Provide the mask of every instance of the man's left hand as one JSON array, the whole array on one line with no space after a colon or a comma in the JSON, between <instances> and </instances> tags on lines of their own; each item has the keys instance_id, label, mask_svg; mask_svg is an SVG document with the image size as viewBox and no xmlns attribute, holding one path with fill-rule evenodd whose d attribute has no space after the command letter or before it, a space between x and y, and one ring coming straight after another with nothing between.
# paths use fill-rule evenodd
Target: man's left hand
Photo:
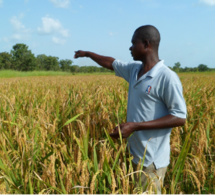
<instances>
[{"instance_id":1,"label":"man's left hand","mask_svg":"<svg viewBox=\"0 0 215 195\"><path fill-rule=\"evenodd\" d=\"M134 131L134 126L132 122L127 122L129 123L125 123L121 124L113 129L113 132L109 134L111 137L116 139L120 137L119 135L119 131L121 131L122 138L128 138L135 130Z\"/></svg>"}]
</instances>

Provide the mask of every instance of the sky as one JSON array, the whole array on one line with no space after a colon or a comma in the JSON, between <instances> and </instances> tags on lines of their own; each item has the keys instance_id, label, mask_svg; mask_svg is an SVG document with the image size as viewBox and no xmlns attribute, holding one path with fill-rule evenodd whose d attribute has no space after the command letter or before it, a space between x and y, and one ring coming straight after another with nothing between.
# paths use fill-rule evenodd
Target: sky
<instances>
[{"instance_id":1,"label":"sky","mask_svg":"<svg viewBox=\"0 0 215 195\"><path fill-rule=\"evenodd\" d=\"M71 59L74 65L95 65L97 64L88 58L74 59L74 51L79 50L85 50L112 57L127 62L133 61L129 49L133 32L140 26L149 24L157 27L161 35L161 41L159 51L159 58L163 60L167 66L173 67L176 62L180 62L182 67L196 67L200 64L204 64L211 68L215 68L215 0L0 0L0 52L10 52L13 46L18 43L22 43L26 44L35 56L42 54L59 57L59 59Z\"/></svg>"}]
</instances>

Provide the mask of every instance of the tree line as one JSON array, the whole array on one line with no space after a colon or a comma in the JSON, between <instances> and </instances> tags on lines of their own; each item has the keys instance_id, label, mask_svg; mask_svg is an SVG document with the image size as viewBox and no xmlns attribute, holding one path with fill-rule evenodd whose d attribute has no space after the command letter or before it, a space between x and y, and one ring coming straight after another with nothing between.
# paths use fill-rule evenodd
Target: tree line
<instances>
[{"instance_id":1,"label":"tree line","mask_svg":"<svg viewBox=\"0 0 215 195\"><path fill-rule=\"evenodd\" d=\"M6 52L4 52L0 53L0 70L6 70L11 69L9 70L26 71L36 71L34 70L43 71L64 71L76 73L83 72L83 73L102 72L111 72L111 71L102 67L90 66L80 66L74 65L72 64L72 60L68 59L61 59L61 61L58 57L52 56L48 56L44 54L42 54L35 56L29 49L27 45L18 43L18 44L14 45L11 50L10 53ZM205 64L201 64L197 67L192 68L188 67L182 68L180 62L176 62L174 66L170 68L176 72L201 72L215 70L210 68L206 65Z\"/></svg>"},{"instance_id":2,"label":"tree line","mask_svg":"<svg viewBox=\"0 0 215 195\"><path fill-rule=\"evenodd\" d=\"M44 54L42 54L35 56L29 49L27 45L23 44L17 44L12 47L12 49L10 53L6 52L1 52L0 55L0 70L7 70L28 71L62 71L78 73L79 72L89 73L96 72L110 72L110 70L108 70L102 67L90 66L81 66L74 65L72 64L72 60L68 59L61 59L61 61L58 57L52 56L48 56Z\"/></svg>"},{"instance_id":3,"label":"tree line","mask_svg":"<svg viewBox=\"0 0 215 195\"><path fill-rule=\"evenodd\" d=\"M204 64L200 64L196 67L188 67L182 68L180 62L178 62L174 64L173 68L170 67L173 71L178 72L202 72L211 71L215 71L215 69L210 68L206 65Z\"/></svg>"}]
</instances>

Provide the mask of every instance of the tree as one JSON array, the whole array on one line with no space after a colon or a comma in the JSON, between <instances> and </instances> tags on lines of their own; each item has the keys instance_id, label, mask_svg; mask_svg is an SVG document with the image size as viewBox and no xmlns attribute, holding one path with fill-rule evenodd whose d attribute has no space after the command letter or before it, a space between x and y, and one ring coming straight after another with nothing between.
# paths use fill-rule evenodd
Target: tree
<instances>
[{"instance_id":1,"label":"tree","mask_svg":"<svg viewBox=\"0 0 215 195\"><path fill-rule=\"evenodd\" d=\"M176 72L180 72L180 68L181 66L180 62L179 62L175 63L175 65L173 66L173 70Z\"/></svg>"},{"instance_id":2,"label":"tree","mask_svg":"<svg viewBox=\"0 0 215 195\"><path fill-rule=\"evenodd\" d=\"M47 56L44 61L44 66L45 70L49 70L47 71L52 70L56 71L60 70L58 59L60 59L58 57L48 56Z\"/></svg>"},{"instance_id":3,"label":"tree","mask_svg":"<svg viewBox=\"0 0 215 195\"><path fill-rule=\"evenodd\" d=\"M64 60L60 60L60 66L62 71L70 71L71 69L72 61L68 59Z\"/></svg>"},{"instance_id":4,"label":"tree","mask_svg":"<svg viewBox=\"0 0 215 195\"><path fill-rule=\"evenodd\" d=\"M0 52L0 69L11 69L12 63L12 58L11 54L6 52L2 52L1 54Z\"/></svg>"},{"instance_id":5,"label":"tree","mask_svg":"<svg viewBox=\"0 0 215 195\"><path fill-rule=\"evenodd\" d=\"M79 66L75 65L74 65L70 67L70 71L74 73L75 73L79 72L79 68L80 70Z\"/></svg>"},{"instance_id":6,"label":"tree","mask_svg":"<svg viewBox=\"0 0 215 195\"><path fill-rule=\"evenodd\" d=\"M198 70L201 72L208 71L210 69L206 66L208 65L201 64L198 66Z\"/></svg>"},{"instance_id":7,"label":"tree","mask_svg":"<svg viewBox=\"0 0 215 195\"><path fill-rule=\"evenodd\" d=\"M45 61L47 57L45 54L41 54L37 56L36 59L37 63L36 68L38 70L45 70Z\"/></svg>"},{"instance_id":8,"label":"tree","mask_svg":"<svg viewBox=\"0 0 215 195\"><path fill-rule=\"evenodd\" d=\"M12 68L16 70L23 71L31 71L35 70L36 66L36 59L34 55L35 54L32 54L31 50L28 50L28 46L24 44L16 44L15 46L14 44L12 51L11 49L12 61L13 61Z\"/></svg>"},{"instance_id":9,"label":"tree","mask_svg":"<svg viewBox=\"0 0 215 195\"><path fill-rule=\"evenodd\" d=\"M52 56L46 56L45 54L41 54L39 55L38 55L36 59L37 61L37 67L36 65L37 70L49 70L47 71L53 70L55 71L60 70L59 63L58 59L60 58Z\"/></svg>"}]
</instances>

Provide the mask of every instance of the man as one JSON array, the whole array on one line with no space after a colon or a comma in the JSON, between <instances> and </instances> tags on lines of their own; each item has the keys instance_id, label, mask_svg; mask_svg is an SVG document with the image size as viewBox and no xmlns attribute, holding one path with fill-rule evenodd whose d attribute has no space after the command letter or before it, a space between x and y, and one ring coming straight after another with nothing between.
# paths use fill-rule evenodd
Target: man
<instances>
[{"instance_id":1,"label":"man","mask_svg":"<svg viewBox=\"0 0 215 195\"><path fill-rule=\"evenodd\" d=\"M181 126L185 124L186 118L186 105L183 96L181 83L177 75L166 66L164 65L164 61L159 60L158 50L160 41L160 33L154 26L148 25L137 28L132 38L132 45L130 48L131 54L135 61L141 61L141 63L123 63L111 57L102 56L91 52L78 50L80 51L75 52L75 58L84 57L89 57L102 66L115 71L116 75L124 78L129 84L129 89L127 111L127 122L114 128L112 133L110 135L115 138L119 138L119 131L121 131L122 137L128 139L128 148L133 157L133 161L134 169L137 170L137 164L143 160L145 150L146 152L143 166L143 171L147 173L148 178L152 178L156 187L155 192L161 193L162 182L163 182L169 161L170 157L170 135L172 127ZM147 186L147 177L143 173L140 178L145 191Z\"/></svg>"}]
</instances>

